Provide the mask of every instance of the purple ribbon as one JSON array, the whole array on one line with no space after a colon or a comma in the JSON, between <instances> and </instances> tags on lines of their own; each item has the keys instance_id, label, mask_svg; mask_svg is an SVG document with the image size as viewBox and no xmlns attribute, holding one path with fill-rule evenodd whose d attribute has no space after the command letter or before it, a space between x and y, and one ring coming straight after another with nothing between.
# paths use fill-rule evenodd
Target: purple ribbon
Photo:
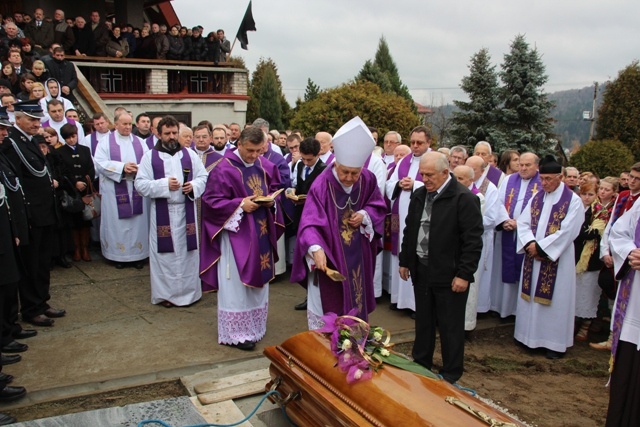
<instances>
[{"instance_id":1,"label":"purple ribbon","mask_svg":"<svg viewBox=\"0 0 640 427\"><path fill-rule=\"evenodd\" d=\"M391 229L391 250L393 255L398 255L399 251L399 196L394 200L392 200L391 217L390 223ZM411 164L411 160L413 160L413 156L410 154L401 160L397 167L398 171L398 182L408 175ZM422 182L422 177L418 171L414 179L417 181Z\"/></svg>"},{"instance_id":2,"label":"purple ribbon","mask_svg":"<svg viewBox=\"0 0 640 427\"><path fill-rule=\"evenodd\" d=\"M171 232L170 217L168 206L168 199L164 198L155 198L156 206L156 224L158 253L170 253L174 251ZM186 229L187 251L197 250L197 243L194 201L189 199L188 195L185 195L186 225ZM154 174L154 179L157 180L165 178L164 161L160 158L158 149L152 149L152 166ZM181 148L182 155L181 164L183 171L189 170L188 181L193 180L192 161L186 148Z\"/></svg>"},{"instance_id":3,"label":"purple ribbon","mask_svg":"<svg viewBox=\"0 0 640 427\"><path fill-rule=\"evenodd\" d=\"M524 254L518 254L516 250L516 231L510 230L502 230L502 283L515 283L519 282L522 265L524 258ZM505 200L505 206L510 218L514 218L518 198L522 180L521 176L517 172L508 177ZM541 188L541 183L538 172L530 181L521 206L520 213L523 211L531 197Z\"/></svg>"},{"instance_id":4,"label":"purple ribbon","mask_svg":"<svg viewBox=\"0 0 640 427\"><path fill-rule=\"evenodd\" d=\"M558 261L545 260L541 262L534 298L534 302L546 305L551 304L553 294L557 276L558 265ZM557 203L552 207L545 232L545 237L550 235L561 229L561 224L566 216L571 200L573 192L568 186L564 186L562 194ZM527 255L524 259L522 287L521 297L527 301L530 301L533 266L534 258ZM544 192L539 192L533 198L531 205L531 230L534 236L536 235L539 221L542 212Z\"/></svg>"},{"instance_id":5,"label":"purple ribbon","mask_svg":"<svg viewBox=\"0 0 640 427\"><path fill-rule=\"evenodd\" d=\"M116 200L118 211L118 215L119 219L131 218L134 215L139 215L143 213L143 197L137 192L134 185L132 192L133 203L131 203L126 179L121 179L121 182L114 182ZM111 160L122 163L120 147L116 141L115 132L111 132L109 139ZM136 163L140 164L143 154L143 149L139 138L133 137L133 146L136 159Z\"/></svg>"},{"instance_id":6,"label":"purple ribbon","mask_svg":"<svg viewBox=\"0 0 640 427\"><path fill-rule=\"evenodd\" d=\"M489 180L491 182L497 187L499 186L500 177L502 176L502 171L499 169L491 165L489 165L489 170L486 176Z\"/></svg>"}]
</instances>

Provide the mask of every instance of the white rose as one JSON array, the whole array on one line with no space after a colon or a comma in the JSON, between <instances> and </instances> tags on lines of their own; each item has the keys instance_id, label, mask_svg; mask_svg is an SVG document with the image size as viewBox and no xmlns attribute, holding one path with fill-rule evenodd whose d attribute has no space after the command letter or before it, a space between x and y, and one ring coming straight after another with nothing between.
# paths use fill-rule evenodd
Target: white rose
<instances>
[{"instance_id":1,"label":"white rose","mask_svg":"<svg viewBox=\"0 0 640 427\"><path fill-rule=\"evenodd\" d=\"M341 349L344 351L349 350L352 346L352 344L350 340L347 339L342 342Z\"/></svg>"},{"instance_id":2,"label":"white rose","mask_svg":"<svg viewBox=\"0 0 640 427\"><path fill-rule=\"evenodd\" d=\"M380 354L385 357L389 356L390 354L389 350L383 348L383 349L380 350Z\"/></svg>"},{"instance_id":3,"label":"white rose","mask_svg":"<svg viewBox=\"0 0 640 427\"><path fill-rule=\"evenodd\" d=\"M382 338L382 334L379 332L374 332L373 337L375 341L380 341Z\"/></svg>"},{"instance_id":4,"label":"white rose","mask_svg":"<svg viewBox=\"0 0 640 427\"><path fill-rule=\"evenodd\" d=\"M363 371L359 369L354 373L354 379L358 380L362 377Z\"/></svg>"}]
</instances>

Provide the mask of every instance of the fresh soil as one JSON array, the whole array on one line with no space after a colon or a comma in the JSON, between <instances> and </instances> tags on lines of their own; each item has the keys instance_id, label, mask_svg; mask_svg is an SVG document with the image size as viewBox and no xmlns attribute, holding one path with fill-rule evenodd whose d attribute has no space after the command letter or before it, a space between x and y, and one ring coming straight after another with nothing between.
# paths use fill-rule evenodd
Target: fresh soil
<instances>
[{"instance_id":1,"label":"fresh soil","mask_svg":"<svg viewBox=\"0 0 640 427\"><path fill-rule=\"evenodd\" d=\"M591 349L586 342L577 342L567 352L564 358L557 360L546 359L544 351L525 349L515 344L513 337L514 325L507 325L496 328L473 332L471 340L465 343L465 372L458 384L478 392L478 396L489 399L531 426L550 427L594 427L604 425L610 390L604 386L608 380L608 365L610 353ZM396 350L410 355L412 342L396 346ZM441 365L440 349L438 345L434 359L434 371ZM602 341L606 339L606 332L594 336L590 341Z\"/></svg>"},{"instance_id":2,"label":"fresh soil","mask_svg":"<svg viewBox=\"0 0 640 427\"><path fill-rule=\"evenodd\" d=\"M543 351L530 351L517 346L513 339L513 325L505 325L496 328L473 332L472 339L465 345L465 372L459 383L476 391L480 397L489 399L531 426L550 427L578 426L583 427L600 426L604 424L610 391L605 386L608 379L608 367L609 353L593 350L585 343L576 343L561 360L547 360ZM188 395L180 380L176 380L137 387L44 403L5 411L21 421L25 421L66 414ZM410 355L412 343L397 344L395 350ZM440 351L438 346L434 360L434 371L441 364ZM607 337L606 333L592 337L590 341L601 341Z\"/></svg>"}]
</instances>

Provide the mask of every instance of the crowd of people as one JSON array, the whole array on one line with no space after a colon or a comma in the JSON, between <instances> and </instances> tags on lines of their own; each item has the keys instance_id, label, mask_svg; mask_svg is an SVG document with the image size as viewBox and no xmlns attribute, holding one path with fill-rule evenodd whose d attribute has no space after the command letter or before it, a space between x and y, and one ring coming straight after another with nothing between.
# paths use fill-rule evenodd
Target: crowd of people
<instances>
[{"instance_id":1,"label":"crowd of people","mask_svg":"<svg viewBox=\"0 0 640 427\"><path fill-rule=\"evenodd\" d=\"M66 55L192 61L200 61L216 64L226 61L231 49L231 45L222 28L205 34L202 25L191 28L178 25L171 26L155 23L144 23L140 29L128 23L117 24L110 20L104 20L98 11L92 11L89 17L78 16L74 19L66 18L63 10L56 9L52 18L45 15L43 9L37 7L32 14L15 11L12 16L0 16L0 59L4 66L5 62L12 63L17 72L13 74L18 80L32 69L32 63L48 55L53 44L60 45ZM24 69L20 70L17 65L19 56ZM19 82L13 82L19 88Z\"/></svg>"}]
</instances>

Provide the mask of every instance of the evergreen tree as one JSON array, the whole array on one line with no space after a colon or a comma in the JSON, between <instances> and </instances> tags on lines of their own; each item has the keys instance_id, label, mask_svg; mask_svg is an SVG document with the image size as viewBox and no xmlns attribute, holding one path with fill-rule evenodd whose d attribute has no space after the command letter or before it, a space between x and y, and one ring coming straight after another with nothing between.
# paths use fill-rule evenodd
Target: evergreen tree
<instances>
[{"instance_id":1,"label":"evergreen tree","mask_svg":"<svg viewBox=\"0 0 640 427\"><path fill-rule=\"evenodd\" d=\"M305 90L304 101L306 102L315 99L319 95L320 91L320 90L319 86L314 83L309 77L308 79L307 86Z\"/></svg>"},{"instance_id":2,"label":"evergreen tree","mask_svg":"<svg viewBox=\"0 0 640 427\"><path fill-rule=\"evenodd\" d=\"M283 112L275 73L273 69L267 66L262 76L262 80L260 88L260 93L259 97L260 101L259 116L269 122L271 128L276 129L282 129L282 120Z\"/></svg>"},{"instance_id":3,"label":"evergreen tree","mask_svg":"<svg viewBox=\"0 0 640 427\"><path fill-rule=\"evenodd\" d=\"M414 112L416 111L416 107L407 87L401 81L397 67L392 57L387 43L383 35L380 39L377 51L373 63L371 60L367 60L356 77L356 81L369 81L378 85L383 92L392 92L406 99Z\"/></svg>"},{"instance_id":4,"label":"evergreen tree","mask_svg":"<svg viewBox=\"0 0 640 427\"><path fill-rule=\"evenodd\" d=\"M488 141L496 151L502 151L506 145L505 137L499 129L500 123L500 111L501 101L496 66L491 64L491 60L488 49L484 48L472 56L469 68L470 74L463 78L460 86L469 98L469 102L455 100L453 101L460 111L453 112L451 133L454 143L463 145L474 146L478 141Z\"/></svg>"},{"instance_id":5,"label":"evergreen tree","mask_svg":"<svg viewBox=\"0 0 640 427\"><path fill-rule=\"evenodd\" d=\"M376 66L387 76L393 92L405 98L413 104L413 100L406 85L403 84L400 78L398 69L391 55L386 39L382 36L380 39L377 51L375 55L374 64Z\"/></svg>"},{"instance_id":6,"label":"evergreen tree","mask_svg":"<svg viewBox=\"0 0 640 427\"><path fill-rule=\"evenodd\" d=\"M251 122L257 118L260 117L261 89L265 73L269 68L275 76L277 90L279 95L281 108L280 116L282 118L289 114L290 107L282 91L282 84L279 77L277 66L271 58L265 59L261 57L256 66L256 70L252 74L249 86L248 94L250 98L247 109L247 122Z\"/></svg>"},{"instance_id":7,"label":"evergreen tree","mask_svg":"<svg viewBox=\"0 0 640 427\"><path fill-rule=\"evenodd\" d=\"M506 142L504 146L493 147L495 151L501 151L507 148L516 149L520 151L533 151L540 155L551 152L555 149L548 141L552 132L552 120L549 114L554 104L548 100L542 88L548 78L545 72L545 67L537 50L530 48L523 35L517 35L511 45L510 52L505 55L500 76L504 85L502 89L504 104L501 115Z\"/></svg>"},{"instance_id":8,"label":"evergreen tree","mask_svg":"<svg viewBox=\"0 0 640 427\"><path fill-rule=\"evenodd\" d=\"M638 99L638 93L640 93L640 64L636 60L620 71L616 79L608 84L604 94L603 102L598 111L596 126L596 139L616 139L627 145L633 152L636 159L640 159L640 120L640 103Z\"/></svg>"}]
</instances>

